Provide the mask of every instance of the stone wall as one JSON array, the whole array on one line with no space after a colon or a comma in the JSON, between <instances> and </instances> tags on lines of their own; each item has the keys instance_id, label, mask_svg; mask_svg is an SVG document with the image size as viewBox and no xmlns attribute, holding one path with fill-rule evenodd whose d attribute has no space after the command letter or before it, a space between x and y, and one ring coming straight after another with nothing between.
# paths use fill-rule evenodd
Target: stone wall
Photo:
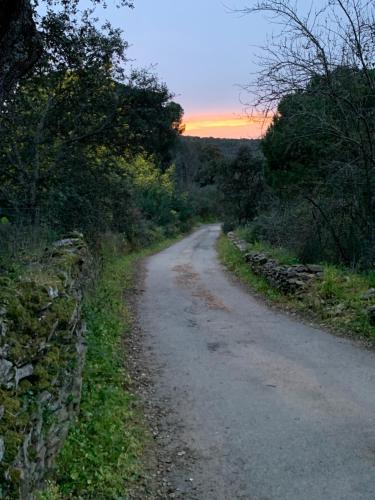
<instances>
[{"instance_id":1,"label":"stone wall","mask_svg":"<svg viewBox=\"0 0 375 500\"><path fill-rule=\"evenodd\" d=\"M12 498L31 499L52 466L56 455L65 439L71 421L78 412L81 392L82 372L85 355L85 326L81 318L82 286L90 258L88 250L81 235L75 234L68 238L57 242L46 252L42 263L29 266L19 279L0 278L0 498Z\"/></svg>"},{"instance_id":2,"label":"stone wall","mask_svg":"<svg viewBox=\"0 0 375 500\"><path fill-rule=\"evenodd\" d=\"M237 248L244 254L244 258L251 268L254 274L264 277L273 287L278 289L285 294L304 291L310 282L323 274L323 267L315 265L282 265L274 259L271 258L264 253L256 252L248 252L248 243L242 240L238 239L234 233L228 233L228 237Z\"/></svg>"}]
</instances>

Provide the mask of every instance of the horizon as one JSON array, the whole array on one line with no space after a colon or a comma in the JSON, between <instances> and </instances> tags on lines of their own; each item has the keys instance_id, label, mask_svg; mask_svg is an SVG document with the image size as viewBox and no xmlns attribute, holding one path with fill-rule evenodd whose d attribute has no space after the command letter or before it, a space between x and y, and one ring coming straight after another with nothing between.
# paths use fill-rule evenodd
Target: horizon
<instances>
[{"instance_id":1,"label":"horizon","mask_svg":"<svg viewBox=\"0 0 375 500\"><path fill-rule=\"evenodd\" d=\"M264 134L272 121L273 116L264 116L260 114L251 116L244 115L242 116L236 116L232 114L220 114L216 115L210 114L202 115L190 115L183 119L183 123L185 127L183 134L185 136L208 138L210 137L222 139L260 139Z\"/></svg>"},{"instance_id":2,"label":"horizon","mask_svg":"<svg viewBox=\"0 0 375 500\"><path fill-rule=\"evenodd\" d=\"M181 104L184 110L183 122L186 127L184 136L248 139L262 138L266 129L264 125L270 123L270 118L263 118L257 113L249 118L249 112L254 113L249 103L251 96L243 88L251 79L251 73L256 72L256 65L252 62L254 45L262 45L266 31L270 32L270 24L262 15L257 18L231 13L230 9L242 7L237 1L230 0L224 5L221 0L207 0L203 5L197 0L193 0L187 5L178 4L173 0L164 0L161 5L149 0L137 0L134 10L130 13L126 35L132 45L129 51L130 55L134 54L136 63L150 68L154 63L156 72L175 95L174 99Z\"/></svg>"},{"instance_id":3,"label":"horizon","mask_svg":"<svg viewBox=\"0 0 375 500\"><path fill-rule=\"evenodd\" d=\"M267 34L272 34L273 28L264 16L253 17L241 15L230 10L244 6L247 1L228 0L225 5L219 0L208 0L203 4L198 0L192 0L187 4L180 4L172 0L164 0L161 4L151 0L137 0L134 9L117 9L111 2L106 9L97 6L96 13L100 23L107 20L124 32L124 37L129 44L128 55L130 61L129 66L135 68L145 68L158 75L160 81L165 82L173 95L173 99L183 107L184 111L183 123L187 126L184 135L224 138L260 138L266 130L265 123L269 124L270 118L260 118L258 113L249 118L249 114L255 113L249 104L251 96L244 88L250 81L257 67L253 61L260 50L254 46L261 46ZM88 0L81 1L83 7L88 6Z\"/></svg>"}]
</instances>

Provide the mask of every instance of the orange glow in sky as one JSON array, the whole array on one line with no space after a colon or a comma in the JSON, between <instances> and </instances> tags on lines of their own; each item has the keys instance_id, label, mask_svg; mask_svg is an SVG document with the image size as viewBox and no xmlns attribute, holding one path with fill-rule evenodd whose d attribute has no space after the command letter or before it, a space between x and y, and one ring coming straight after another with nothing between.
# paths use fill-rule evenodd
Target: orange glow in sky
<instances>
[{"instance_id":1,"label":"orange glow in sky","mask_svg":"<svg viewBox=\"0 0 375 500\"><path fill-rule=\"evenodd\" d=\"M210 115L199 115L186 116L184 122L186 127L184 135L191 136L207 137L226 138L260 138L266 131L273 117L256 116L246 117L236 116L232 114L222 114L214 115Z\"/></svg>"}]
</instances>

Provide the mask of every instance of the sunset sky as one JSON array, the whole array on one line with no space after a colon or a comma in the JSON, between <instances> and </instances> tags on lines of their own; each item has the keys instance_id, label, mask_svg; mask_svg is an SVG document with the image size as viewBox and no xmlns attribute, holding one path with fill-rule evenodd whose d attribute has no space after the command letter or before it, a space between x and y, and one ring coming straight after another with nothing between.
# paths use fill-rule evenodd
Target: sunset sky
<instances>
[{"instance_id":1,"label":"sunset sky","mask_svg":"<svg viewBox=\"0 0 375 500\"><path fill-rule=\"evenodd\" d=\"M192 114L186 116L186 124L185 135L205 137L241 138L257 138L265 132L270 122L271 118L266 118L262 116L254 117L249 117L245 115L239 116L228 114L223 114L219 113L209 113L197 115Z\"/></svg>"},{"instance_id":2,"label":"sunset sky","mask_svg":"<svg viewBox=\"0 0 375 500\"><path fill-rule=\"evenodd\" d=\"M263 119L247 119L246 114L246 104L250 99L248 94L240 88L250 81L256 68L254 61L254 53L259 52L255 46L264 43L266 32L270 33L273 27L268 21L259 16L255 17L243 16L229 10L246 6L246 0L190 0L189 2L173 0L135 0L136 8L130 13L124 12L121 24L131 45L129 53L135 64L148 67L155 65L155 70L176 95L176 99L185 109L186 135L190 135L237 138L258 137L265 131L265 123Z\"/></svg>"},{"instance_id":3,"label":"sunset sky","mask_svg":"<svg viewBox=\"0 0 375 500\"><path fill-rule=\"evenodd\" d=\"M190 135L241 138L258 137L265 131L266 122L261 119L247 119L249 96L241 87L250 81L256 68L254 61L258 46L264 44L266 36L272 34L273 24L260 16L243 16L230 11L250 4L252 0L135 0L135 10L118 9L108 0L108 9L98 11L101 20L109 19L113 25L122 29L126 39L130 44L129 55L133 67L143 67L151 69L164 81L175 95L175 100L181 104L185 110L186 134Z\"/></svg>"}]
</instances>

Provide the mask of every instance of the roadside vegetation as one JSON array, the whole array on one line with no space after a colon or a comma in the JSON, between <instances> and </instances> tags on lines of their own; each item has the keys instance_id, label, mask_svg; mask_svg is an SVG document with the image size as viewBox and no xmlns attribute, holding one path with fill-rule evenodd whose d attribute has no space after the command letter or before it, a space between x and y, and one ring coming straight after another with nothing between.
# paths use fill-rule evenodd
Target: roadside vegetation
<instances>
[{"instance_id":1,"label":"roadside vegetation","mask_svg":"<svg viewBox=\"0 0 375 500\"><path fill-rule=\"evenodd\" d=\"M85 303L85 316L87 320L87 340L88 348L83 380L81 410L57 460L57 467L54 479L39 496L38 500L55 500L69 498L123 498L134 487L139 488L146 481L142 464L143 451L151 438L146 424L143 419L141 405L131 388L131 380L127 368L126 336L132 336L133 312L127 300L133 292L135 284L134 280L138 262L143 258L165 248L178 239L177 235L170 238L158 238L146 248L131 250L126 242L120 243L118 238L107 239L102 246L102 270L94 288L88 293Z\"/></svg>"},{"instance_id":2,"label":"roadside vegetation","mask_svg":"<svg viewBox=\"0 0 375 500\"><path fill-rule=\"evenodd\" d=\"M366 293L375 287L375 272L355 272L342 266L335 266L331 264L323 264L323 276L315 281L302 293L296 295L290 294L284 294L270 285L264 277L254 274L249 265L245 260L244 253L237 249L226 236L222 235L218 244L219 257L223 264L254 291L268 300L270 304L276 304L289 311L299 313L306 319L320 325L350 336L368 341L375 342L375 327L371 322L366 310L373 296L366 298ZM296 257L291 258L287 251L258 243L249 243L248 251L262 252L281 264L290 265L298 263ZM238 237L243 237L245 231L238 231Z\"/></svg>"},{"instance_id":3,"label":"roadside vegetation","mask_svg":"<svg viewBox=\"0 0 375 500\"><path fill-rule=\"evenodd\" d=\"M273 246L266 242L254 240L252 232L246 227L240 227L234 232L238 238L247 242L249 251L256 251L261 252L272 258L276 259L280 264L287 265L291 265L299 263L299 259L293 252L285 248L281 247Z\"/></svg>"},{"instance_id":4,"label":"roadside vegetation","mask_svg":"<svg viewBox=\"0 0 375 500\"><path fill-rule=\"evenodd\" d=\"M219 243L223 260L258 291L315 317L324 325L348 332L360 337L373 338L374 328L375 294L367 292L374 287L375 234L375 54L373 41L375 14L372 2L348 0L327 1L318 7L309 9L289 0L269 0L256 2L240 11L246 15L268 14L281 29L281 35L271 39L264 49L257 79L246 87L254 98L251 104L262 111L277 111L258 148L252 143L242 143L237 152L229 156L215 143L207 144L200 155L200 163L195 175L196 183L212 194L225 233L235 230L237 235L249 242L249 250L264 253L281 264L321 264L324 268L323 278L315 282L304 295L295 298L279 296L265 281L253 275L239 253L223 240Z\"/></svg>"},{"instance_id":5,"label":"roadside vegetation","mask_svg":"<svg viewBox=\"0 0 375 500\"><path fill-rule=\"evenodd\" d=\"M58 459L56 476L42 498L121 498L136 482L142 482L141 455L148 436L139 405L128 386L123 336L130 334L132 323L131 313L124 301L124 293L131 290L134 267L139 258L164 246L179 234L188 231L193 225L194 211L189 194L180 188L172 158L172 150L183 130L182 121L183 111L167 87L153 72L129 67L127 57L128 45L121 31L107 23L101 27L96 18L95 7L107 3L95 0L91 2L47 0L43 2L13 2L6 2L8 9L1 8L1 43L8 39L0 58L0 69L5 71L0 78L0 276L6 283L16 279L30 263L44 273L46 247L74 231L82 233L95 263L90 269L91 285L86 293L83 316L87 324L88 351L84 370L81 411ZM12 50L12 38L15 25L20 29L16 56ZM133 6L131 1L119 0L118 4L126 9ZM6 341L1 334L0 349L6 353ZM3 77L13 63L13 71L5 83ZM3 453L3 441L0 435L0 461ZM20 71L18 78L12 79L18 66Z\"/></svg>"},{"instance_id":6,"label":"roadside vegetation","mask_svg":"<svg viewBox=\"0 0 375 500\"><path fill-rule=\"evenodd\" d=\"M181 132L183 111L167 87L157 76L142 69L130 69L127 64L127 44L121 32L108 24L100 28L90 5L83 6L78 0L60 2L46 1L41 14L34 10L34 23L38 33L41 51L33 66L11 91L7 92L0 107L0 273L6 273L14 264L42 253L40 249L54 239L74 230L82 231L94 252L103 234L109 231L123 235L132 244L146 244L153 239L153 232L162 230L171 233L189 227L192 211L188 198L177 186L171 151ZM133 2L119 2L128 7Z\"/></svg>"}]
</instances>

